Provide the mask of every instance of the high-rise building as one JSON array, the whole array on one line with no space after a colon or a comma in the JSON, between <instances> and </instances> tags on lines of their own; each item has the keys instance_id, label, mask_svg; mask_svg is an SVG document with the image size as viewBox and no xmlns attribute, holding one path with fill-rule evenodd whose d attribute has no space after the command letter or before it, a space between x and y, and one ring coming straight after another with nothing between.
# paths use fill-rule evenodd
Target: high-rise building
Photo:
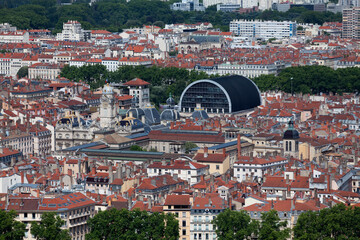
<instances>
[{"instance_id":1,"label":"high-rise building","mask_svg":"<svg viewBox=\"0 0 360 240\"><path fill-rule=\"evenodd\" d=\"M342 36L343 38L356 39L360 39L360 7L353 7L355 8L344 9L343 12L343 25Z\"/></svg>"},{"instance_id":2,"label":"high-rise building","mask_svg":"<svg viewBox=\"0 0 360 240\"><path fill-rule=\"evenodd\" d=\"M234 20L230 22L230 31L239 36L252 38L263 39L267 40L271 38L286 38L291 37L296 35L296 23L288 21L279 22L275 21L263 21L255 20L251 21L245 20Z\"/></svg>"}]
</instances>

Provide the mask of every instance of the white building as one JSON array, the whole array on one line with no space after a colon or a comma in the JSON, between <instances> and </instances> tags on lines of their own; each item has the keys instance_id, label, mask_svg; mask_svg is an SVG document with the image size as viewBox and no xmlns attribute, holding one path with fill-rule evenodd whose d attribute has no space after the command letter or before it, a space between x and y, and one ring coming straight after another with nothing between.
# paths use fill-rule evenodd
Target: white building
<instances>
[{"instance_id":1,"label":"white building","mask_svg":"<svg viewBox=\"0 0 360 240\"><path fill-rule=\"evenodd\" d=\"M25 31L15 31L13 32L0 32L0 43L28 43L29 41L29 33Z\"/></svg>"},{"instance_id":2,"label":"white building","mask_svg":"<svg viewBox=\"0 0 360 240\"><path fill-rule=\"evenodd\" d=\"M199 0L182 0L181 2L177 2L172 4L170 7L172 10L183 11L205 11L205 8L202 3L199 3Z\"/></svg>"},{"instance_id":3,"label":"white building","mask_svg":"<svg viewBox=\"0 0 360 240\"><path fill-rule=\"evenodd\" d=\"M240 0L203 0L204 7L206 7L206 8L213 5L222 4L240 4L238 5L242 6L242 1Z\"/></svg>"},{"instance_id":4,"label":"white building","mask_svg":"<svg viewBox=\"0 0 360 240\"><path fill-rule=\"evenodd\" d=\"M116 117L116 109L114 95L113 88L109 85L105 85L102 91L101 103L100 108L100 127L103 128L111 128L114 121Z\"/></svg>"},{"instance_id":5,"label":"white building","mask_svg":"<svg viewBox=\"0 0 360 240\"><path fill-rule=\"evenodd\" d=\"M211 196L210 194L204 197L198 197L194 198L194 201L192 205L190 219L190 240L216 240L217 236L212 221L218 214L228 208L228 202L223 200L222 198L213 194Z\"/></svg>"},{"instance_id":6,"label":"white building","mask_svg":"<svg viewBox=\"0 0 360 240\"><path fill-rule=\"evenodd\" d=\"M151 177L167 174L173 176L176 174L179 178L187 181L191 185L198 183L201 179L201 177L208 173L208 166L194 162L186 158L182 158L184 159L179 159L174 161L169 164L164 161L160 162L155 162L148 166L147 171L148 176Z\"/></svg>"},{"instance_id":7,"label":"white building","mask_svg":"<svg viewBox=\"0 0 360 240\"><path fill-rule=\"evenodd\" d=\"M288 38L296 35L296 23L288 21L279 22L275 21L268 21L250 20L252 21L244 20L234 20L230 22L230 31L239 36L259 39L263 39L267 40L271 38L281 39L282 38Z\"/></svg>"},{"instance_id":8,"label":"white building","mask_svg":"<svg viewBox=\"0 0 360 240\"><path fill-rule=\"evenodd\" d=\"M81 25L79 22L75 21L69 21L63 24L63 30L62 32L57 34L56 39L59 41L83 41L85 40L84 31L81 27Z\"/></svg>"},{"instance_id":9,"label":"white building","mask_svg":"<svg viewBox=\"0 0 360 240\"><path fill-rule=\"evenodd\" d=\"M288 163L287 159L279 156L266 158L260 158L244 156L241 156L241 159L234 164L234 177L240 182L249 180L257 178L259 180L263 178L264 174L271 170L275 170L283 167Z\"/></svg>"},{"instance_id":10,"label":"white building","mask_svg":"<svg viewBox=\"0 0 360 240\"><path fill-rule=\"evenodd\" d=\"M216 74L223 75L229 74L232 75L240 75L252 78L253 77L257 77L261 75L274 74L276 75L278 71L278 67L274 64L266 64L268 65L262 64L237 64L225 63L218 65L218 66Z\"/></svg>"},{"instance_id":11,"label":"white building","mask_svg":"<svg viewBox=\"0 0 360 240\"><path fill-rule=\"evenodd\" d=\"M21 176L17 173L16 173L4 171L2 172L0 172L0 193L8 193L8 189L12 186L13 186L17 183L21 183ZM26 182L27 184L27 179Z\"/></svg>"}]
</instances>

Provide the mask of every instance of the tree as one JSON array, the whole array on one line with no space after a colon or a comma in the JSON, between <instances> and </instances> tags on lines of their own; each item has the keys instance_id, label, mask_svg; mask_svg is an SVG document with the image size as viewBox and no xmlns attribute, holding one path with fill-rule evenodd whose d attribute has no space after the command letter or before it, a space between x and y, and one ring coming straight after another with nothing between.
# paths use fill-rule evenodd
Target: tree
<instances>
[{"instance_id":1,"label":"tree","mask_svg":"<svg viewBox=\"0 0 360 240\"><path fill-rule=\"evenodd\" d=\"M360 207L345 206L344 204L338 204L331 208L326 208L319 211L321 212L306 212L302 213L299 217L296 225L294 228L294 239L298 240L317 239L321 240L330 239L359 239L360 233Z\"/></svg>"},{"instance_id":2,"label":"tree","mask_svg":"<svg viewBox=\"0 0 360 240\"><path fill-rule=\"evenodd\" d=\"M130 151L147 151L138 145L133 145L130 147Z\"/></svg>"},{"instance_id":3,"label":"tree","mask_svg":"<svg viewBox=\"0 0 360 240\"><path fill-rule=\"evenodd\" d=\"M31 234L33 234L37 239L42 240L70 240L71 238L68 230L65 230L61 228L65 223L62 219L53 212L47 212L42 214L40 223L34 222L31 223Z\"/></svg>"},{"instance_id":4,"label":"tree","mask_svg":"<svg viewBox=\"0 0 360 240\"><path fill-rule=\"evenodd\" d=\"M262 220L260 225L259 234L259 239L262 240L283 240L287 239L290 235L290 230L287 226L287 222L285 221L280 221L277 211L273 210L271 210L268 212L262 213L261 220Z\"/></svg>"},{"instance_id":5,"label":"tree","mask_svg":"<svg viewBox=\"0 0 360 240\"><path fill-rule=\"evenodd\" d=\"M244 211L233 211L227 208L225 211L217 215L215 219L212 222L219 240L236 240L249 239L252 235L256 235L258 230L259 223L255 220L251 220L250 216Z\"/></svg>"},{"instance_id":6,"label":"tree","mask_svg":"<svg viewBox=\"0 0 360 240\"><path fill-rule=\"evenodd\" d=\"M17 75L19 79L24 77L28 76L28 66L23 66L25 67L22 67L18 70Z\"/></svg>"},{"instance_id":7,"label":"tree","mask_svg":"<svg viewBox=\"0 0 360 240\"><path fill-rule=\"evenodd\" d=\"M27 226L23 223L15 220L16 216L17 216L16 212L12 210L8 212L1 210L0 211L0 240L22 240L25 235L26 227Z\"/></svg>"},{"instance_id":8,"label":"tree","mask_svg":"<svg viewBox=\"0 0 360 240\"><path fill-rule=\"evenodd\" d=\"M185 152L188 153L189 153L191 149L198 147L195 143L191 142L186 142L185 145Z\"/></svg>"},{"instance_id":9,"label":"tree","mask_svg":"<svg viewBox=\"0 0 360 240\"><path fill-rule=\"evenodd\" d=\"M139 240L153 240L157 239L176 240L179 236L179 226L178 222L173 215L171 215L156 213L150 214L145 211L134 210L130 211L126 209L118 210L114 208L112 209L100 212L92 218L88 220L88 224L90 231L86 236L87 240L99 239L110 240L116 239Z\"/></svg>"}]
</instances>

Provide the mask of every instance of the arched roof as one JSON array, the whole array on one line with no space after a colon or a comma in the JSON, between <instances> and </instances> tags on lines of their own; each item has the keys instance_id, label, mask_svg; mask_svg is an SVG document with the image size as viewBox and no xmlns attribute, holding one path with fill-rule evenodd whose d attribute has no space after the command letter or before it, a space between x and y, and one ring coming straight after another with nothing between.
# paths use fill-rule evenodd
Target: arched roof
<instances>
[{"instance_id":1,"label":"arched roof","mask_svg":"<svg viewBox=\"0 0 360 240\"><path fill-rule=\"evenodd\" d=\"M248 78L238 75L229 76L221 77L213 79L205 79L196 81L187 86L187 87L182 93L180 100L180 110L181 108L182 100L187 90L198 83L202 82L206 82L211 83L215 85L221 89L224 93L229 103L229 107L232 113L241 111L253 108L261 105L261 94L258 88L254 82Z\"/></svg>"}]
</instances>

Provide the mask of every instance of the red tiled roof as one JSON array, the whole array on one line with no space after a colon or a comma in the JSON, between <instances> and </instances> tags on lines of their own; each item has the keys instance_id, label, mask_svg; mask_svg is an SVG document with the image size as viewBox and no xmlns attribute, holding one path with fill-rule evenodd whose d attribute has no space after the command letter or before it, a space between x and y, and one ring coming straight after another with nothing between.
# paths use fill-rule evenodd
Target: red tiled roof
<instances>
[{"instance_id":1,"label":"red tiled roof","mask_svg":"<svg viewBox=\"0 0 360 240\"><path fill-rule=\"evenodd\" d=\"M142 86L149 85L151 84L139 78L135 78L123 84L126 86Z\"/></svg>"}]
</instances>

